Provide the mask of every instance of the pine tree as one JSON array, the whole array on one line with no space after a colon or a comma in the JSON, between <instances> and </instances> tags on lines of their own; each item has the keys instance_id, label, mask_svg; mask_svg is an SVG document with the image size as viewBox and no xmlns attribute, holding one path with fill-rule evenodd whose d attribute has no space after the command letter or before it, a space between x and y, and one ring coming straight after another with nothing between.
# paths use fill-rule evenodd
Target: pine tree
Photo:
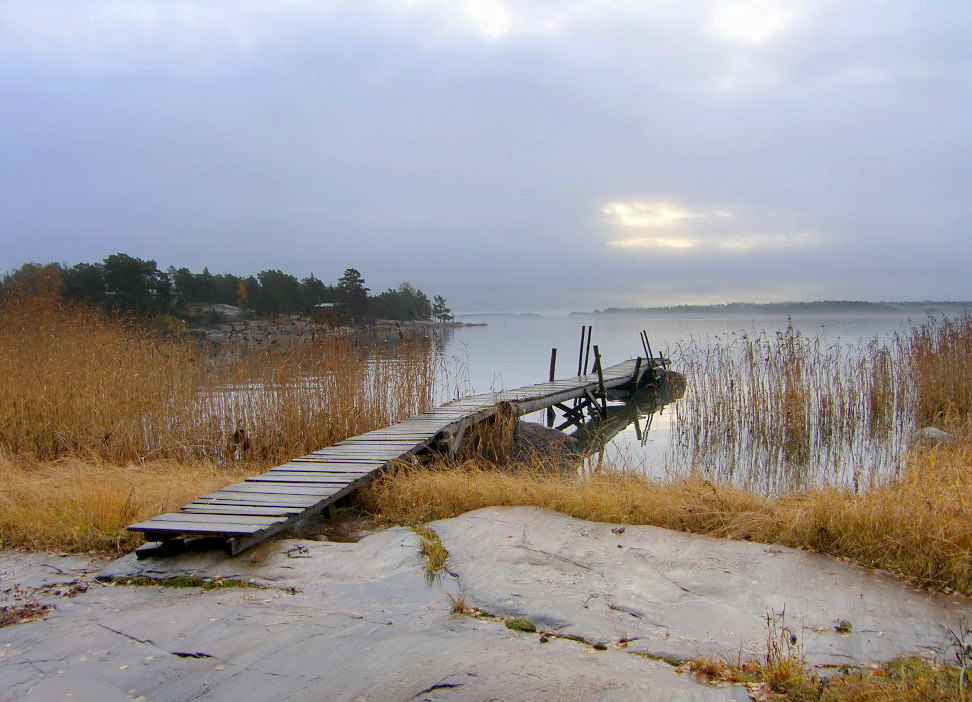
<instances>
[{"instance_id":1,"label":"pine tree","mask_svg":"<svg viewBox=\"0 0 972 702\"><path fill-rule=\"evenodd\" d=\"M434 303L432 309L432 316L436 321L443 322L447 322L453 320L453 315L451 309L446 306L446 301L444 297L440 295L436 295L434 298Z\"/></svg>"}]
</instances>

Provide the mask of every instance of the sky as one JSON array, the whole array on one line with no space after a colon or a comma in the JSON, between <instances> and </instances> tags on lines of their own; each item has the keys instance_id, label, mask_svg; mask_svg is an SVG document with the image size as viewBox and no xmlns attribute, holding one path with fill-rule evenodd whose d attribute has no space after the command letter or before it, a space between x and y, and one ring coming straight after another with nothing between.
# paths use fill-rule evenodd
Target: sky
<instances>
[{"instance_id":1,"label":"sky","mask_svg":"<svg viewBox=\"0 0 972 702\"><path fill-rule=\"evenodd\" d=\"M237 0L0 0L0 273L30 262L98 261L116 250L176 267L248 274L271 268L334 282L348 266L358 268L375 292L408 281L430 294L443 294L455 311L568 311L620 306L829 299L902 300L972 300L972 3L928 0Z\"/></svg>"}]
</instances>

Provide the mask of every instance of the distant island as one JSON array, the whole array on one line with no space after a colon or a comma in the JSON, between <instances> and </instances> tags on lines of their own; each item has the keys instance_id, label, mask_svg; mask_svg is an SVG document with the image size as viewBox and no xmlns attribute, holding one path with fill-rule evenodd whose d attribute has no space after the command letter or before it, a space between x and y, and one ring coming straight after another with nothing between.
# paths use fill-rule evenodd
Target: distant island
<instances>
[{"instance_id":1,"label":"distant island","mask_svg":"<svg viewBox=\"0 0 972 702\"><path fill-rule=\"evenodd\" d=\"M677 314L729 314L733 315L746 314L801 314L906 313L934 314L941 312L955 312L972 311L972 301L916 301L882 302L830 300L807 302L750 303L737 302L709 305L683 305L648 307L607 308L590 312L571 312L568 316L612 315Z\"/></svg>"}]
</instances>

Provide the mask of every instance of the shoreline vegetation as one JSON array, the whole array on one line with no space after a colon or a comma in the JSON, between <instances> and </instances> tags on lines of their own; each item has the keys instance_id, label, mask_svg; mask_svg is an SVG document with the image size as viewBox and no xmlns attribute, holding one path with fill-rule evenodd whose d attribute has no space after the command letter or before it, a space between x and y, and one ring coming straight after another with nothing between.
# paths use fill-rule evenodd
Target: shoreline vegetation
<instances>
[{"instance_id":1,"label":"shoreline vegetation","mask_svg":"<svg viewBox=\"0 0 972 702\"><path fill-rule=\"evenodd\" d=\"M283 461L431 408L436 401L440 362L429 340L400 339L392 348L324 332L289 338L236 339L205 345L154 333L134 322L63 300L51 289L45 294L9 294L0 309L0 546L12 548L119 552L138 543L124 528L128 523L176 508L201 494ZM892 373L885 368L881 377L914 384L909 393L886 396L868 387L865 400L886 407L907 401L923 427L931 423L956 437L950 445L912 447L895 479L857 487L819 486L770 497L694 474L655 481L619 466L580 476L551 472L544 464L498 468L475 456L466 462L400 469L380 479L358 499L356 507L381 523L419 523L490 505L535 505L590 519L664 527L813 549L902 574L918 585L972 595L972 450L968 442L972 375L972 317L932 320L910 332L895 359L878 353L885 363L919 364L922 372ZM802 408L815 401L807 377L784 363L777 383L775 371L762 374L765 396L746 399L761 406L767 422L788 406ZM797 365L813 362L813 344L788 354Z\"/></svg>"},{"instance_id":2,"label":"shoreline vegetation","mask_svg":"<svg viewBox=\"0 0 972 702\"><path fill-rule=\"evenodd\" d=\"M422 291L407 281L378 294L372 294L360 272L349 267L334 284L325 283L312 274L302 279L275 269L264 270L255 275L213 274L206 267L199 273L171 266L162 271L154 260L145 260L122 253L114 253L97 263L79 263L72 266L59 263L27 263L0 278L0 303L10 294L55 294L68 301L90 305L112 315L139 319L144 324L161 331L173 331L191 326L215 325L240 318L268 320L299 314L331 326L372 323L378 321L450 323L454 317L443 296L437 294L431 299Z\"/></svg>"}]
</instances>

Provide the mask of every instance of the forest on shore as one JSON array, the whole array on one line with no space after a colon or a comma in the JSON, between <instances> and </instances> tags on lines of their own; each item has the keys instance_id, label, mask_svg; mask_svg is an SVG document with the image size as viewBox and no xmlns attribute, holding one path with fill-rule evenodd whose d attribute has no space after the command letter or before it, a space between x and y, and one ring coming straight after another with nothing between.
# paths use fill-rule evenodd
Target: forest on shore
<instances>
[{"instance_id":1,"label":"forest on shore","mask_svg":"<svg viewBox=\"0 0 972 702\"><path fill-rule=\"evenodd\" d=\"M401 320L449 321L453 318L444 297L437 295L430 299L424 292L406 281L373 296L360 271L348 267L337 281L328 284L312 274L302 279L274 268L245 276L228 273L211 273L207 267L198 273L184 267L160 269L154 260L145 260L123 253L113 253L100 262L69 265L58 263L26 263L0 279L0 302L12 290L19 287L30 293L42 288L57 292L65 299L90 304L111 313L146 318L170 316L182 318L210 305L230 305L239 307L260 318L305 313L331 308L337 316L352 322L364 322L378 319Z\"/></svg>"}]
</instances>

